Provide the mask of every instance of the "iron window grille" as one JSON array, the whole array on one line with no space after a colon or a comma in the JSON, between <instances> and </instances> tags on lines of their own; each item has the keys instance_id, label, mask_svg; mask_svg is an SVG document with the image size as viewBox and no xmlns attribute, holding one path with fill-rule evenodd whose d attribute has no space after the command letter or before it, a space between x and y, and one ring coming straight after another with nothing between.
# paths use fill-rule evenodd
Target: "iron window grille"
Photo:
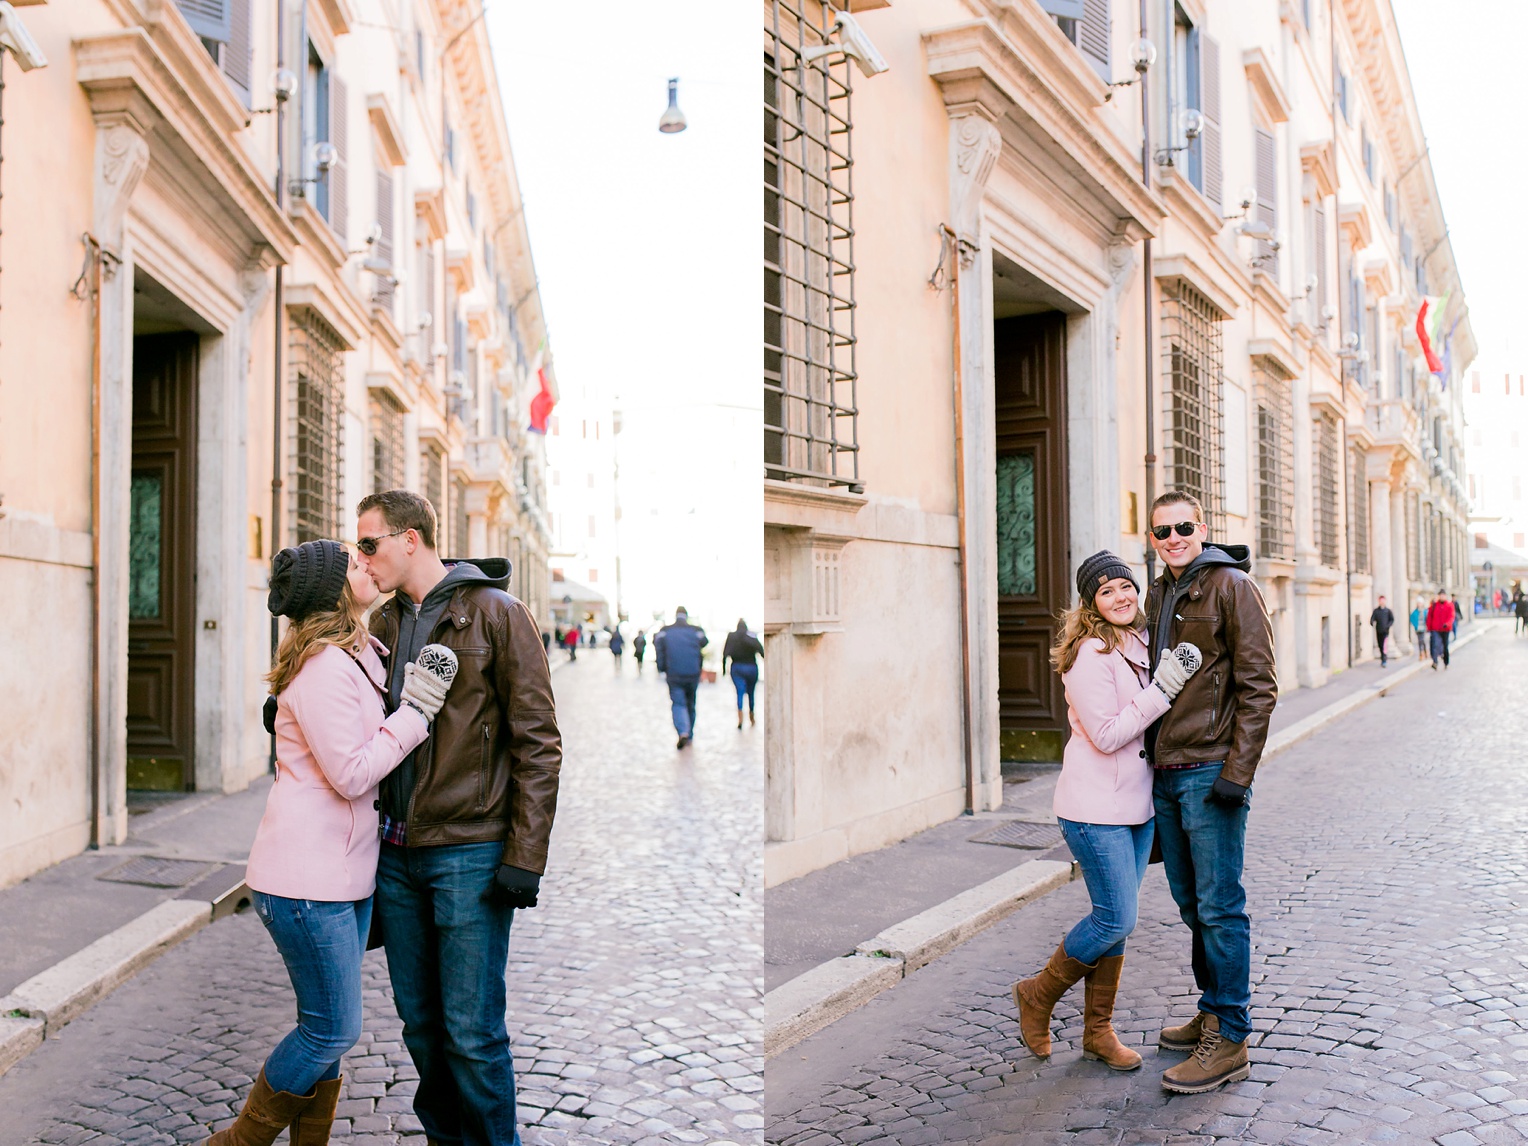
<instances>
[{"instance_id":1,"label":"iron window grille","mask_svg":"<svg viewBox=\"0 0 1528 1146\"><path fill-rule=\"evenodd\" d=\"M289 366L291 380L291 492L290 517L295 544L312 540L337 537L340 533L344 411L342 358L343 346L338 334L313 311L302 311L290 323Z\"/></svg>"},{"instance_id":2,"label":"iron window grille","mask_svg":"<svg viewBox=\"0 0 1528 1146\"><path fill-rule=\"evenodd\" d=\"M1316 478L1314 494L1314 511L1316 542L1322 564L1332 567L1339 566L1339 543L1338 520L1339 498L1339 462L1336 417L1329 411L1323 410L1315 417L1316 461Z\"/></svg>"},{"instance_id":3,"label":"iron window grille","mask_svg":"<svg viewBox=\"0 0 1528 1146\"><path fill-rule=\"evenodd\" d=\"M1162 314L1164 354L1164 474L1166 487L1189 493L1200 501L1213 539L1222 539L1225 533L1222 338L1218 313L1206 297L1181 281L1164 287Z\"/></svg>"},{"instance_id":4,"label":"iron window grille","mask_svg":"<svg viewBox=\"0 0 1528 1146\"><path fill-rule=\"evenodd\" d=\"M766 477L858 489L857 391L852 207L851 96L850 62L843 56L805 62L805 51L828 43L837 9L825 0L768 0L764 71L764 453Z\"/></svg>"},{"instance_id":5,"label":"iron window grille","mask_svg":"<svg viewBox=\"0 0 1528 1146\"><path fill-rule=\"evenodd\" d=\"M444 454L438 445L430 444L420 451L420 491L430 502L436 513L437 519L437 546L443 539L438 535L443 532L445 523L444 519L446 507L444 500Z\"/></svg>"},{"instance_id":6,"label":"iron window grille","mask_svg":"<svg viewBox=\"0 0 1528 1146\"><path fill-rule=\"evenodd\" d=\"M401 488L404 483L404 413L402 408L389 393L372 390L369 397L369 432L371 445L372 485L373 493Z\"/></svg>"},{"instance_id":7,"label":"iron window grille","mask_svg":"<svg viewBox=\"0 0 1528 1146\"><path fill-rule=\"evenodd\" d=\"M1292 519L1294 502L1293 427L1293 405L1290 380L1260 359L1255 359L1253 372L1256 415L1258 494L1257 550L1260 557L1293 560L1294 552Z\"/></svg>"},{"instance_id":8,"label":"iron window grille","mask_svg":"<svg viewBox=\"0 0 1528 1146\"><path fill-rule=\"evenodd\" d=\"M1367 454L1362 448L1355 447L1350 450L1349 479L1349 527L1352 570L1358 573L1370 573L1369 490L1367 476Z\"/></svg>"}]
</instances>

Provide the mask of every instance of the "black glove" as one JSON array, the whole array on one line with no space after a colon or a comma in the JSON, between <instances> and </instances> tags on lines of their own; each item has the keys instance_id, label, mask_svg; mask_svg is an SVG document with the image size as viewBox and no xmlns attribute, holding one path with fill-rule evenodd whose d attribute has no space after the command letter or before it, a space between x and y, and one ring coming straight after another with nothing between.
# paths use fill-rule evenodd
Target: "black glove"
<instances>
[{"instance_id":1,"label":"black glove","mask_svg":"<svg viewBox=\"0 0 1528 1146\"><path fill-rule=\"evenodd\" d=\"M1225 807L1234 808L1245 806L1249 788L1229 780L1222 775L1217 777L1209 794L1206 798L1205 804L1215 803Z\"/></svg>"},{"instance_id":2,"label":"black glove","mask_svg":"<svg viewBox=\"0 0 1528 1146\"><path fill-rule=\"evenodd\" d=\"M267 733L274 735L275 731L275 723L278 706L277 696L269 695L266 699L263 706L263 723Z\"/></svg>"},{"instance_id":3,"label":"black glove","mask_svg":"<svg viewBox=\"0 0 1528 1146\"><path fill-rule=\"evenodd\" d=\"M500 905L511 908L531 908L537 906L540 874L502 863L495 874L495 898Z\"/></svg>"}]
</instances>

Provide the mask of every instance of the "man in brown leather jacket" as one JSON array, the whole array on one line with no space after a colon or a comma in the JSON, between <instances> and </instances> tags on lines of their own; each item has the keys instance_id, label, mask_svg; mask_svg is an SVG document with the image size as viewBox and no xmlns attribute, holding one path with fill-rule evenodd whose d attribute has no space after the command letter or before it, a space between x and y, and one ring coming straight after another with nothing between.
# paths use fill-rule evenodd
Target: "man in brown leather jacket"
<instances>
[{"instance_id":1,"label":"man in brown leather jacket","mask_svg":"<svg viewBox=\"0 0 1528 1146\"><path fill-rule=\"evenodd\" d=\"M513 909L535 907L556 806L561 749L546 655L539 626L525 605L507 593L509 563L503 558L443 563L435 550L436 516L428 500L407 490L369 495L358 505L359 558L382 590L395 594L371 619L371 630L389 649L389 710L397 705L407 662L428 642L453 649L459 667L447 701L434 721L430 738L383 781L380 796L382 841L375 906L406 1044L420 1076L413 1106L432 1144L518 1145L513 1069L506 1023L505 971Z\"/></svg>"},{"instance_id":2,"label":"man in brown leather jacket","mask_svg":"<svg viewBox=\"0 0 1528 1146\"><path fill-rule=\"evenodd\" d=\"M1201 1093L1249 1076L1246 1042L1250 1032L1250 926L1242 877L1249 795L1277 697L1272 632L1263 599L1250 574L1250 555L1246 546L1209 544L1201 506L1191 495L1169 491L1152 505L1150 542L1164 562L1164 572L1149 589L1146 606L1153 665L1182 641L1198 647L1203 661L1166 714L1147 733L1147 751L1153 763L1156 832L1170 889L1192 936L1192 969L1201 994L1196 1017L1186 1025L1164 1029L1158 1040L1162 1049L1192 1051L1189 1059L1163 1073L1163 1086L1178 1093Z\"/></svg>"}]
</instances>

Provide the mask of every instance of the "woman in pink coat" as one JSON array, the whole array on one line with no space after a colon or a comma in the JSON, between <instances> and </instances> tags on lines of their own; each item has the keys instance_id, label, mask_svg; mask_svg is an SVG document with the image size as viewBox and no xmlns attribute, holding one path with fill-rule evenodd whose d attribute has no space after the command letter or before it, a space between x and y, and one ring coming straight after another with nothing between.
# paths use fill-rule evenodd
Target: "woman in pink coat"
<instances>
[{"instance_id":1,"label":"woman in pink coat","mask_svg":"<svg viewBox=\"0 0 1528 1146\"><path fill-rule=\"evenodd\" d=\"M1093 910L1067 933L1046 966L1036 975L1012 986L1023 1039L1030 1052L1045 1058L1051 1051L1050 1020L1054 1005L1077 980L1085 979L1083 1057L1101 1060L1117 1071L1140 1067L1141 1056L1120 1043L1110 1023L1124 960L1125 941L1136 924L1139 887L1145 875L1153 837L1152 771L1144 745L1145 730L1166 712L1192 671L1169 654L1151 674L1144 618L1138 604L1139 587L1129 566L1110 551L1101 551L1084 561L1077 572L1078 604L1064 615L1062 631L1050 656L1064 681L1071 731L1054 796L1054 810L1069 848L1081 868Z\"/></svg>"},{"instance_id":2,"label":"woman in pink coat","mask_svg":"<svg viewBox=\"0 0 1528 1146\"><path fill-rule=\"evenodd\" d=\"M454 674L454 655L427 645L419 660L447 663L437 674L419 664L407 665L402 705L389 717L383 704L385 677L376 640L369 635L363 615L380 593L341 542L321 540L282 550L274 559L268 602L271 613L291 618L269 677L268 726L276 735L276 778L249 857L246 876L256 910L283 957L297 997L298 1024L269 1055L236 1122L206 1140L205 1146L268 1146L289 1126L291 1146L321 1146L328 1141L341 1085L340 1059L359 1039L362 1018L361 961L368 939L379 848L376 798L379 781L426 739Z\"/></svg>"}]
</instances>

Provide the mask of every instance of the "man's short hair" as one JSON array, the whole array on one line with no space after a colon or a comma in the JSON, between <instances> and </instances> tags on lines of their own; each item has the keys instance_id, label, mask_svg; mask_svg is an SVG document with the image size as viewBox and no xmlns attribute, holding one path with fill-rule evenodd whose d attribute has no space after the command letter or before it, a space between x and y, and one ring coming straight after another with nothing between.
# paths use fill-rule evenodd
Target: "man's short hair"
<instances>
[{"instance_id":1,"label":"man's short hair","mask_svg":"<svg viewBox=\"0 0 1528 1146\"><path fill-rule=\"evenodd\" d=\"M436 550L437 515L428 499L417 493L402 488L366 495L357 506L357 517L373 510L379 510L391 531L415 530L426 548Z\"/></svg>"},{"instance_id":2,"label":"man's short hair","mask_svg":"<svg viewBox=\"0 0 1528 1146\"><path fill-rule=\"evenodd\" d=\"M1170 490L1158 496L1151 505L1148 517L1148 522L1154 521L1154 516L1157 509L1176 504L1185 504L1191 507L1196 521L1203 523L1205 519L1201 503L1191 494L1177 490Z\"/></svg>"}]
</instances>

